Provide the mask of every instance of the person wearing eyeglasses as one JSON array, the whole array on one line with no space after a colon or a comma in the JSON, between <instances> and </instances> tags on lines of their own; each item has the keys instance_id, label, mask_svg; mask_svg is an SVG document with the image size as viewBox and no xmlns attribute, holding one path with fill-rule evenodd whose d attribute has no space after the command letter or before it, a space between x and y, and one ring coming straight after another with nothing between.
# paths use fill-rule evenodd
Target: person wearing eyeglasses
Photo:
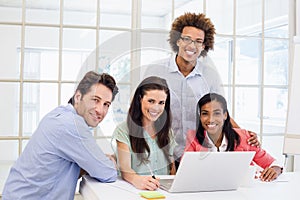
<instances>
[{"instance_id":1,"label":"person wearing eyeglasses","mask_svg":"<svg viewBox=\"0 0 300 200\"><path fill-rule=\"evenodd\" d=\"M153 76L159 76L167 80L170 89L171 97L171 106L173 117L172 129L173 129L177 145L174 151L174 156L176 160L176 166L178 167L180 159L184 151L186 137L185 133L190 129L194 129L194 125L196 121L195 117L193 114L197 104L197 100L201 98L205 94L213 92L223 95L222 83L216 68L211 60L206 53L214 47L214 42L215 28L210 19L203 14L190 13L188 12L176 18L172 24L172 27L169 33L169 43L175 54L168 58L157 61L152 65L148 65L144 73L144 77ZM251 136L248 141L251 144L258 147L260 144L255 133L251 132ZM239 127L232 119L232 125L237 128Z\"/></svg>"}]
</instances>

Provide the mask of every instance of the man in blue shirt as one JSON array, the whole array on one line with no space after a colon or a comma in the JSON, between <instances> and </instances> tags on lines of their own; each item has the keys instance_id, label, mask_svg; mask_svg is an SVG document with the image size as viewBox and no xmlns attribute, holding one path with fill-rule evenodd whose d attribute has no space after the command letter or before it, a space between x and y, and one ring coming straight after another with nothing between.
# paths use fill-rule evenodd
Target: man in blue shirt
<instances>
[{"instance_id":1,"label":"man in blue shirt","mask_svg":"<svg viewBox=\"0 0 300 200\"><path fill-rule=\"evenodd\" d=\"M59 106L44 117L21 155L11 169L3 191L3 200L32 199L52 199L73 200L77 182L81 168L85 171L92 177L102 182L111 182L115 181L117 177L117 173L114 162L107 157L98 146L91 132L91 127L95 127L101 122L108 112L109 107L118 91L115 80L109 74L99 74L89 71L80 82L76 90L74 95L70 100L68 106Z\"/></svg>"}]
</instances>

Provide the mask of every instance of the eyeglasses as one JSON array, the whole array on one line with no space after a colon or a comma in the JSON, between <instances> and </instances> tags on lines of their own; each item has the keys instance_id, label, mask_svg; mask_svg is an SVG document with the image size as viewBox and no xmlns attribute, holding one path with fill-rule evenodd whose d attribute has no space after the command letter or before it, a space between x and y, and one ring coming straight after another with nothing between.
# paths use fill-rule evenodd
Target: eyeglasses
<instances>
[{"instance_id":1,"label":"eyeglasses","mask_svg":"<svg viewBox=\"0 0 300 200\"><path fill-rule=\"evenodd\" d=\"M203 43L203 41L199 40L192 40L191 38L187 37L180 37L180 40L181 38L183 42L187 45L191 44L193 42L196 47L202 47Z\"/></svg>"}]
</instances>

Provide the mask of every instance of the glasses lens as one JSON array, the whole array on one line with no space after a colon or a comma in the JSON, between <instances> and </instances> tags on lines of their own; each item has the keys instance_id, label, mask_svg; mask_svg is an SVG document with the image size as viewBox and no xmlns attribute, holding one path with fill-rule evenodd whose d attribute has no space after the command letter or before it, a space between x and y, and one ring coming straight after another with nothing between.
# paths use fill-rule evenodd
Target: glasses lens
<instances>
[{"instance_id":1,"label":"glasses lens","mask_svg":"<svg viewBox=\"0 0 300 200\"><path fill-rule=\"evenodd\" d=\"M181 37L182 41L186 44L192 44L190 43L194 42L194 45L198 47L201 47L203 43L202 41L196 41L198 40L195 41L188 37Z\"/></svg>"},{"instance_id":2,"label":"glasses lens","mask_svg":"<svg viewBox=\"0 0 300 200\"><path fill-rule=\"evenodd\" d=\"M188 44L192 43L192 40L191 39L187 37L184 37L182 38L184 43Z\"/></svg>"}]
</instances>

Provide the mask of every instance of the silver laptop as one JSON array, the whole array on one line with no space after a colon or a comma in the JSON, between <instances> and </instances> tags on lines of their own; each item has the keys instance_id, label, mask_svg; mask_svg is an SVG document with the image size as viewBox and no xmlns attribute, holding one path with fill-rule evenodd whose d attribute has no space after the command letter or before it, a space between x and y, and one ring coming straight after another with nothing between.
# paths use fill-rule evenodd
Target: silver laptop
<instances>
[{"instance_id":1,"label":"silver laptop","mask_svg":"<svg viewBox=\"0 0 300 200\"><path fill-rule=\"evenodd\" d=\"M165 190L169 192L190 192L213 191L235 190L239 187L247 173L250 164L254 156L255 152L251 151L247 151L241 152L235 151L237 152L185 152L181 161L178 169L176 174L173 179L160 179L160 188Z\"/></svg>"}]
</instances>

